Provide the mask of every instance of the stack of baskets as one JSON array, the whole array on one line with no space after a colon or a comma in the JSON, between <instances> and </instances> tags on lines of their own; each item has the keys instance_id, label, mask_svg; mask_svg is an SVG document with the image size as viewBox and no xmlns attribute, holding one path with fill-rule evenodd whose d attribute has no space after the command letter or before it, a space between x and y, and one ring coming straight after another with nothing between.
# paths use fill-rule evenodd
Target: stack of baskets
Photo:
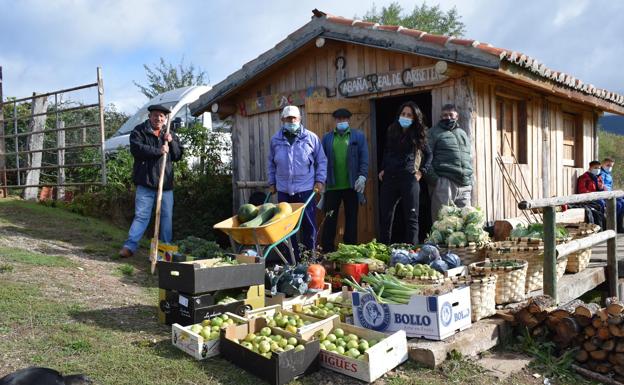
<instances>
[{"instance_id":1,"label":"stack of baskets","mask_svg":"<svg viewBox=\"0 0 624 385\"><path fill-rule=\"evenodd\" d=\"M524 300L526 296L525 292L526 276L528 264L526 260L512 259L494 259L489 261L478 262L472 263L469 267L471 274L483 277L491 276L492 275L496 276L495 283L495 304L503 304L513 302L518 302Z\"/></svg>"},{"instance_id":2,"label":"stack of baskets","mask_svg":"<svg viewBox=\"0 0 624 385\"><path fill-rule=\"evenodd\" d=\"M477 275L454 277L452 279L455 286L461 286L466 285L470 287L471 305L471 316L472 322L476 322L479 320L496 314L496 304L495 300L496 292L497 275L495 274L481 276Z\"/></svg>"},{"instance_id":3,"label":"stack of baskets","mask_svg":"<svg viewBox=\"0 0 624 385\"><path fill-rule=\"evenodd\" d=\"M490 259L502 259L506 260L513 259L524 260L528 262L527 272L525 286L526 292L542 289L543 285L544 255L544 248L543 241L535 239L523 238L510 238L509 241L496 242L490 245L486 251L486 257ZM567 256L557 259L556 271L557 269L557 278L561 278L564 275L568 260Z\"/></svg>"},{"instance_id":4,"label":"stack of baskets","mask_svg":"<svg viewBox=\"0 0 624 385\"><path fill-rule=\"evenodd\" d=\"M591 258L592 248L585 248L569 255L566 268L566 272L573 273L577 273L583 271L589 264ZM568 224L565 226L573 239L583 238L600 231L600 226L593 224L580 223L576 224Z\"/></svg>"}]
</instances>

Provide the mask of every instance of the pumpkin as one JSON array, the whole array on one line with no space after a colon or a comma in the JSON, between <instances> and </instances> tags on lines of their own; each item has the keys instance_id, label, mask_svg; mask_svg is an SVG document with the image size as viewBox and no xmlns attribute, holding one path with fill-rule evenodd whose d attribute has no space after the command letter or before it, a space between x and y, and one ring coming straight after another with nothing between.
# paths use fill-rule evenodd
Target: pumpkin
<instances>
[{"instance_id":1,"label":"pumpkin","mask_svg":"<svg viewBox=\"0 0 624 385\"><path fill-rule=\"evenodd\" d=\"M326 272L324 267L319 264L312 264L308 266L307 271L311 278L307 285L311 289L324 289L324 280Z\"/></svg>"}]
</instances>

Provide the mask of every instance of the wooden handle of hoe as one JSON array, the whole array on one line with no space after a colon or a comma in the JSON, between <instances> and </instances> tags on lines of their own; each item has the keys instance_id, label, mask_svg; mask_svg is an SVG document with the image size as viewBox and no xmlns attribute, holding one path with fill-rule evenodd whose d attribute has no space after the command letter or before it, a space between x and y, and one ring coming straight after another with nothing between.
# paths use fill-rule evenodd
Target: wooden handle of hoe
<instances>
[{"instance_id":1,"label":"wooden handle of hoe","mask_svg":"<svg viewBox=\"0 0 624 385\"><path fill-rule=\"evenodd\" d=\"M150 250L151 274L154 274L157 260L159 237L160 218L162 197L163 192L164 178L168 153L163 154L161 159L160 174L157 195L156 205L155 220L153 241ZM165 136L169 135L170 129L170 120L168 115ZM169 143L165 141L165 143Z\"/></svg>"}]
</instances>

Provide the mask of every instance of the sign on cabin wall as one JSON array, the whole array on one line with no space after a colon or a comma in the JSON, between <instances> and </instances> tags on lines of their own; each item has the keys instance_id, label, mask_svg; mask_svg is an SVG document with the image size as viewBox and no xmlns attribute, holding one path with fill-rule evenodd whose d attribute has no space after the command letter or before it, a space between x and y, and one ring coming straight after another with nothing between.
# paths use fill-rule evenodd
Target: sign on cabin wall
<instances>
[{"instance_id":1,"label":"sign on cabin wall","mask_svg":"<svg viewBox=\"0 0 624 385\"><path fill-rule=\"evenodd\" d=\"M449 78L436 72L435 66L424 66L422 67L416 67L379 74L374 73L358 77L344 79L338 86L338 92L345 97L350 97L399 89L416 87L441 83Z\"/></svg>"},{"instance_id":2,"label":"sign on cabin wall","mask_svg":"<svg viewBox=\"0 0 624 385\"><path fill-rule=\"evenodd\" d=\"M256 98L248 99L239 104L239 111L242 116L248 116L275 110L279 110L288 105L304 106L305 102L305 99L309 97L327 97L328 91L327 87L309 87L307 89L263 96Z\"/></svg>"}]
</instances>

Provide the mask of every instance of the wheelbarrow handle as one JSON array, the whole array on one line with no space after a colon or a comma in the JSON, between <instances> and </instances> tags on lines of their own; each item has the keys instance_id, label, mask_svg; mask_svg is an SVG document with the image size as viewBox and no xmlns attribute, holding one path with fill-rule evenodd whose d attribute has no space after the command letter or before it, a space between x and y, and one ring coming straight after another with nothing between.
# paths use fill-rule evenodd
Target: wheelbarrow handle
<instances>
[{"instance_id":1,"label":"wheelbarrow handle","mask_svg":"<svg viewBox=\"0 0 624 385\"><path fill-rule=\"evenodd\" d=\"M319 193L318 191L314 190L313 191L307 199L305 203L306 208L307 206L314 198L317 193Z\"/></svg>"}]
</instances>

